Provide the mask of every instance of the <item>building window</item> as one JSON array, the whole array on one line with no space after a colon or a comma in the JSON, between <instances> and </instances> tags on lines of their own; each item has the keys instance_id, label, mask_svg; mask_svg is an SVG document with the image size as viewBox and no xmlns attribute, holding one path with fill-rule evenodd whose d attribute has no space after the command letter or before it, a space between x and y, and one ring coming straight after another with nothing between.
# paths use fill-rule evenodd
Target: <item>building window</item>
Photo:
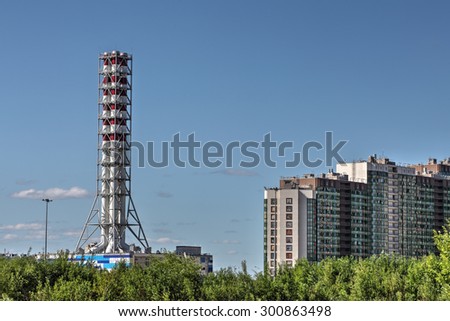
<instances>
[{"instance_id":1,"label":"building window","mask_svg":"<svg viewBox=\"0 0 450 321\"><path fill-rule=\"evenodd\" d=\"M276 212L277 210L277 206L271 206L271 212Z\"/></svg>"},{"instance_id":2,"label":"building window","mask_svg":"<svg viewBox=\"0 0 450 321\"><path fill-rule=\"evenodd\" d=\"M277 219L277 215L275 214L271 214L271 220L276 220Z\"/></svg>"},{"instance_id":3,"label":"building window","mask_svg":"<svg viewBox=\"0 0 450 321\"><path fill-rule=\"evenodd\" d=\"M271 253L271 259L275 259L275 253Z\"/></svg>"},{"instance_id":4,"label":"building window","mask_svg":"<svg viewBox=\"0 0 450 321\"><path fill-rule=\"evenodd\" d=\"M271 198L271 205L277 205L277 199L275 198Z\"/></svg>"},{"instance_id":5,"label":"building window","mask_svg":"<svg viewBox=\"0 0 450 321\"><path fill-rule=\"evenodd\" d=\"M276 245L271 245L271 251L276 251Z\"/></svg>"},{"instance_id":6,"label":"building window","mask_svg":"<svg viewBox=\"0 0 450 321\"><path fill-rule=\"evenodd\" d=\"M292 237L286 237L286 243L292 243Z\"/></svg>"},{"instance_id":7,"label":"building window","mask_svg":"<svg viewBox=\"0 0 450 321\"><path fill-rule=\"evenodd\" d=\"M276 228L277 226L276 222L271 222L271 228Z\"/></svg>"},{"instance_id":8,"label":"building window","mask_svg":"<svg viewBox=\"0 0 450 321\"><path fill-rule=\"evenodd\" d=\"M286 212L292 212L292 206L286 206Z\"/></svg>"},{"instance_id":9,"label":"building window","mask_svg":"<svg viewBox=\"0 0 450 321\"><path fill-rule=\"evenodd\" d=\"M292 245L286 245L286 251L292 251L293 248Z\"/></svg>"},{"instance_id":10,"label":"building window","mask_svg":"<svg viewBox=\"0 0 450 321\"><path fill-rule=\"evenodd\" d=\"M292 198L286 198L286 204L292 204Z\"/></svg>"},{"instance_id":11,"label":"building window","mask_svg":"<svg viewBox=\"0 0 450 321\"><path fill-rule=\"evenodd\" d=\"M275 237L271 237L271 243L274 244L275 242Z\"/></svg>"},{"instance_id":12,"label":"building window","mask_svg":"<svg viewBox=\"0 0 450 321\"><path fill-rule=\"evenodd\" d=\"M292 235L292 229L286 229L286 235Z\"/></svg>"},{"instance_id":13,"label":"building window","mask_svg":"<svg viewBox=\"0 0 450 321\"><path fill-rule=\"evenodd\" d=\"M286 214L286 220L292 220L293 218L292 214Z\"/></svg>"},{"instance_id":14,"label":"building window","mask_svg":"<svg viewBox=\"0 0 450 321\"><path fill-rule=\"evenodd\" d=\"M275 264L274 261L270 261L270 266L273 267L274 267Z\"/></svg>"},{"instance_id":15,"label":"building window","mask_svg":"<svg viewBox=\"0 0 450 321\"><path fill-rule=\"evenodd\" d=\"M287 266L292 266L293 264L293 262L289 260L290 261L286 261Z\"/></svg>"},{"instance_id":16,"label":"building window","mask_svg":"<svg viewBox=\"0 0 450 321\"><path fill-rule=\"evenodd\" d=\"M292 253L286 253L286 259L292 259Z\"/></svg>"},{"instance_id":17,"label":"building window","mask_svg":"<svg viewBox=\"0 0 450 321\"><path fill-rule=\"evenodd\" d=\"M286 224L286 228L292 228L293 226L293 222L291 221L287 221Z\"/></svg>"}]
</instances>

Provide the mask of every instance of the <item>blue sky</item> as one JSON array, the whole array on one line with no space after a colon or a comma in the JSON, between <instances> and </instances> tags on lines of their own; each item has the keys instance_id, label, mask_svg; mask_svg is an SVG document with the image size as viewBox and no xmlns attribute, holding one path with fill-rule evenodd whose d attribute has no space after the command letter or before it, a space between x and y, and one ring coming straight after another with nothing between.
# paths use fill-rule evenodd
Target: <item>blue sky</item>
<instances>
[{"instance_id":1,"label":"blue sky","mask_svg":"<svg viewBox=\"0 0 450 321\"><path fill-rule=\"evenodd\" d=\"M450 76L450 3L446 1L250 1L192 1L48 1L11 1L3 4L0 12L1 106L3 121L0 130L2 141L0 193L0 251L26 252L30 246L38 253L43 247L45 204L40 201L41 195L54 195L56 200L50 204L49 250L73 249L90 208L95 190L97 127L97 66L99 52L121 50L133 54L133 139L140 142L153 141L157 145L179 133L184 140L191 132L202 142L261 141L269 131L276 142L292 141L297 152L309 140L324 142L326 131L333 131L335 140L349 140L340 153L346 160L363 159L374 153L386 155L395 161L407 163L425 162L431 156L440 159L449 156ZM177 168L172 164L165 169L137 168L137 158L134 150L132 190L134 201L152 248L173 250L176 245L200 245L215 256L215 268L240 265L246 259L250 270L262 270L262 244L263 186L276 186L280 177L328 170L325 166L318 168L285 168L282 161L276 169L261 165L253 169L231 168Z\"/></svg>"}]
</instances>

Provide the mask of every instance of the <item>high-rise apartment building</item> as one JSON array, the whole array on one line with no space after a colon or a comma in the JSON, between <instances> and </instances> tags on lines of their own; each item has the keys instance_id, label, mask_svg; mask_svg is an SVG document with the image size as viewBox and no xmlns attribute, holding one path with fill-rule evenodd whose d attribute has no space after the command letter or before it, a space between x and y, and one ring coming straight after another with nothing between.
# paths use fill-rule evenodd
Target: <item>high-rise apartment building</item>
<instances>
[{"instance_id":1,"label":"high-rise apartment building","mask_svg":"<svg viewBox=\"0 0 450 321\"><path fill-rule=\"evenodd\" d=\"M421 256L435 251L433 239L433 230L439 230L450 217L450 160L439 162L431 158L427 164L400 166L388 159L371 156L368 160L339 164L336 169L337 173L332 172L318 176L308 175L301 177L282 178L278 188L266 188L264 199L264 254L265 260L273 274L279 265L292 265L300 258L317 261L327 257L351 256L362 257L383 253L410 256Z\"/></svg>"}]
</instances>

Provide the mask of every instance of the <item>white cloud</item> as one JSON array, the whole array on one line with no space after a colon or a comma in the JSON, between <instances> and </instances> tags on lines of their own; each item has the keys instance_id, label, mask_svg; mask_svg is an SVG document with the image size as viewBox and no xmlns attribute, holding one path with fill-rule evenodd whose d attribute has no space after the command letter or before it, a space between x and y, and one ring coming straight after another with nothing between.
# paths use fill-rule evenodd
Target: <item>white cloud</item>
<instances>
[{"instance_id":1,"label":"white cloud","mask_svg":"<svg viewBox=\"0 0 450 321\"><path fill-rule=\"evenodd\" d=\"M164 244L178 244L182 242L181 240L172 239L167 237L162 237L155 240L150 240L151 243Z\"/></svg>"},{"instance_id":2,"label":"white cloud","mask_svg":"<svg viewBox=\"0 0 450 321\"><path fill-rule=\"evenodd\" d=\"M5 241L18 240L40 240L44 238L44 225L37 223L19 223L14 225L0 225L0 231L7 231L7 233L1 236L0 239Z\"/></svg>"},{"instance_id":3,"label":"white cloud","mask_svg":"<svg viewBox=\"0 0 450 321\"><path fill-rule=\"evenodd\" d=\"M27 240L43 240L45 236L45 234L44 230L40 230L38 231L33 231L26 234L26 235L22 237ZM48 239L55 239L55 235L54 234L49 232L47 236Z\"/></svg>"},{"instance_id":4,"label":"white cloud","mask_svg":"<svg viewBox=\"0 0 450 321\"><path fill-rule=\"evenodd\" d=\"M18 223L20 224L10 225L0 225L0 230L16 230L14 231L21 230L39 230L43 228L43 224L33 223L26 224L22 223Z\"/></svg>"},{"instance_id":5,"label":"white cloud","mask_svg":"<svg viewBox=\"0 0 450 321\"><path fill-rule=\"evenodd\" d=\"M226 252L228 255L234 255L238 253L236 250L230 250Z\"/></svg>"},{"instance_id":6,"label":"white cloud","mask_svg":"<svg viewBox=\"0 0 450 321\"><path fill-rule=\"evenodd\" d=\"M81 231L68 231L61 233L65 236L71 237L80 236Z\"/></svg>"},{"instance_id":7,"label":"white cloud","mask_svg":"<svg viewBox=\"0 0 450 321\"><path fill-rule=\"evenodd\" d=\"M20 191L13 194L12 195L13 198L26 199L41 199L45 198L56 199L81 198L89 196L89 192L86 190L79 187L73 187L69 189L55 188L51 188L46 190L42 190L30 189Z\"/></svg>"},{"instance_id":8,"label":"white cloud","mask_svg":"<svg viewBox=\"0 0 450 321\"><path fill-rule=\"evenodd\" d=\"M14 240L18 238L19 236L16 234L7 234L3 235L1 239L4 240Z\"/></svg>"}]
</instances>

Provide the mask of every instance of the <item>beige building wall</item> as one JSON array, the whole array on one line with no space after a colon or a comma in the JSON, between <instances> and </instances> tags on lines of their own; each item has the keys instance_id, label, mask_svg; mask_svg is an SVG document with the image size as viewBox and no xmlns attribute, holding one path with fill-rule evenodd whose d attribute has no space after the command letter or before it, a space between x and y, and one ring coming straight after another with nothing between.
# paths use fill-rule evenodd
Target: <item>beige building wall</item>
<instances>
[{"instance_id":1,"label":"beige building wall","mask_svg":"<svg viewBox=\"0 0 450 321\"><path fill-rule=\"evenodd\" d=\"M337 164L336 167L336 172L342 174L346 175L348 176L348 180L358 182L367 183L368 174L367 176L368 168L368 163L364 161L365 162L357 162L349 163Z\"/></svg>"},{"instance_id":2,"label":"beige building wall","mask_svg":"<svg viewBox=\"0 0 450 321\"><path fill-rule=\"evenodd\" d=\"M267 257L265 258L272 273L275 273L276 269L281 265L293 266L299 258L307 258L307 198L311 198L313 194L312 190L301 190L297 189L265 189L265 198L267 202L266 243L266 249Z\"/></svg>"}]
</instances>

